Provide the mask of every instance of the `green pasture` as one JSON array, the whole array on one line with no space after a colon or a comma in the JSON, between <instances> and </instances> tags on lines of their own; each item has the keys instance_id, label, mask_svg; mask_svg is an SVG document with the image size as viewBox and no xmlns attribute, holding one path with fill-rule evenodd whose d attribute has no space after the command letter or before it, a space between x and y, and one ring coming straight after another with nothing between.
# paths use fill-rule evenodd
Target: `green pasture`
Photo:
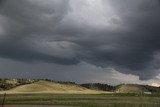
<instances>
[{"instance_id":1,"label":"green pasture","mask_svg":"<svg viewBox=\"0 0 160 107\"><path fill-rule=\"evenodd\" d=\"M135 94L121 94L114 93L110 94L7 94L6 97L5 101L5 105L12 104L16 104L41 105L64 105L71 106L90 107L160 107L160 95L153 95ZM2 101L4 95L2 94L0 94L0 101Z\"/></svg>"}]
</instances>

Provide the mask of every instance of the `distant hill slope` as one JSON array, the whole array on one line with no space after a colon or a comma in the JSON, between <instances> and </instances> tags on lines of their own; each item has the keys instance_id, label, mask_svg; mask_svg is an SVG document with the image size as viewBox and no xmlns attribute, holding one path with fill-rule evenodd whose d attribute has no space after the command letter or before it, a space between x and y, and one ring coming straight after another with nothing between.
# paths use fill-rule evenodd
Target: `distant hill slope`
<instances>
[{"instance_id":1,"label":"distant hill slope","mask_svg":"<svg viewBox=\"0 0 160 107\"><path fill-rule=\"evenodd\" d=\"M115 87L107 84L95 83L87 83L85 84L81 84L81 86L91 89L97 90L108 91L113 92L115 89Z\"/></svg>"},{"instance_id":2,"label":"distant hill slope","mask_svg":"<svg viewBox=\"0 0 160 107\"><path fill-rule=\"evenodd\" d=\"M37 80L23 79L0 79L0 91L8 90L14 88L14 87L26 84L29 84L34 82Z\"/></svg>"},{"instance_id":3,"label":"distant hill slope","mask_svg":"<svg viewBox=\"0 0 160 107\"><path fill-rule=\"evenodd\" d=\"M160 88L158 87L156 87L145 85L129 84L124 84L116 86L115 91L115 92L122 93L143 93L147 92L156 93L160 93Z\"/></svg>"},{"instance_id":4,"label":"distant hill slope","mask_svg":"<svg viewBox=\"0 0 160 107\"><path fill-rule=\"evenodd\" d=\"M12 93L99 93L99 91L89 89L82 87L78 85L72 84L63 84L54 82L44 81L41 80L41 81L36 82L29 84L19 86L12 89L8 91L5 92Z\"/></svg>"},{"instance_id":5,"label":"distant hill slope","mask_svg":"<svg viewBox=\"0 0 160 107\"><path fill-rule=\"evenodd\" d=\"M124 93L138 93L149 92L146 88L140 85L137 85L128 84L124 85L120 85L116 87L115 92Z\"/></svg>"}]
</instances>

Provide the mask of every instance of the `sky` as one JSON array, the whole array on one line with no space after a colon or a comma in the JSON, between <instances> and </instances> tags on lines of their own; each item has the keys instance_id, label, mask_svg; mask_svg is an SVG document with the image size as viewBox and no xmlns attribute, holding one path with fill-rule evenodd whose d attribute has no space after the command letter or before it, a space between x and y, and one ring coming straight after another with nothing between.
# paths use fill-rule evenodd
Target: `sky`
<instances>
[{"instance_id":1,"label":"sky","mask_svg":"<svg viewBox=\"0 0 160 107\"><path fill-rule=\"evenodd\" d=\"M112 84L114 85L124 83L132 83L156 85L160 86L160 17L160 0L0 0L0 78L45 78L64 81L74 81L78 83L92 82L96 82Z\"/></svg>"}]
</instances>

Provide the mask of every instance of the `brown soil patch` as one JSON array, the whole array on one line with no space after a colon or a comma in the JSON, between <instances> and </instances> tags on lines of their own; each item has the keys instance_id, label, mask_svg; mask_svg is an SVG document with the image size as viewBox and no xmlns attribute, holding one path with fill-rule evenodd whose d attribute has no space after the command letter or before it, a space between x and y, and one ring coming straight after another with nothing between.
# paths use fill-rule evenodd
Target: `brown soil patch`
<instances>
[{"instance_id":1,"label":"brown soil patch","mask_svg":"<svg viewBox=\"0 0 160 107\"><path fill-rule=\"evenodd\" d=\"M54 106L50 105L4 105L4 107L74 107L72 106L56 106L52 105Z\"/></svg>"}]
</instances>

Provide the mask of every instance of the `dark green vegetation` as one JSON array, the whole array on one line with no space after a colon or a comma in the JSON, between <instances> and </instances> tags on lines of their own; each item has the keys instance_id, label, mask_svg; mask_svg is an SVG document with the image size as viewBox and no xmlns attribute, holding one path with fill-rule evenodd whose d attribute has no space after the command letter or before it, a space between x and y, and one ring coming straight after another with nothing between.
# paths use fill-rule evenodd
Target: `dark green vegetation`
<instances>
[{"instance_id":1,"label":"dark green vegetation","mask_svg":"<svg viewBox=\"0 0 160 107\"><path fill-rule=\"evenodd\" d=\"M81 86L91 89L98 90L106 91L110 91L113 92L116 88L117 87L106 84L96 83L87 83L85 84L81 84Z\"/></svg>"},{"instance_id":2,"label":"dark green vegetation","mask_svg":"<svg viewBox=\"0 0 160 107\"><path fill-rule=\"evenodd\" d=\"M160 107L160 95L154 95L136 94L119 94L113 93L111 94L7 94L5 104L22 104L27 105L25 104L34 105L65 105L70 106L70 105L74 106L87 107ZM4 100L3 99L3 94L1 94L0 97L0 101Z\"/></svg>"}]
</instances>

